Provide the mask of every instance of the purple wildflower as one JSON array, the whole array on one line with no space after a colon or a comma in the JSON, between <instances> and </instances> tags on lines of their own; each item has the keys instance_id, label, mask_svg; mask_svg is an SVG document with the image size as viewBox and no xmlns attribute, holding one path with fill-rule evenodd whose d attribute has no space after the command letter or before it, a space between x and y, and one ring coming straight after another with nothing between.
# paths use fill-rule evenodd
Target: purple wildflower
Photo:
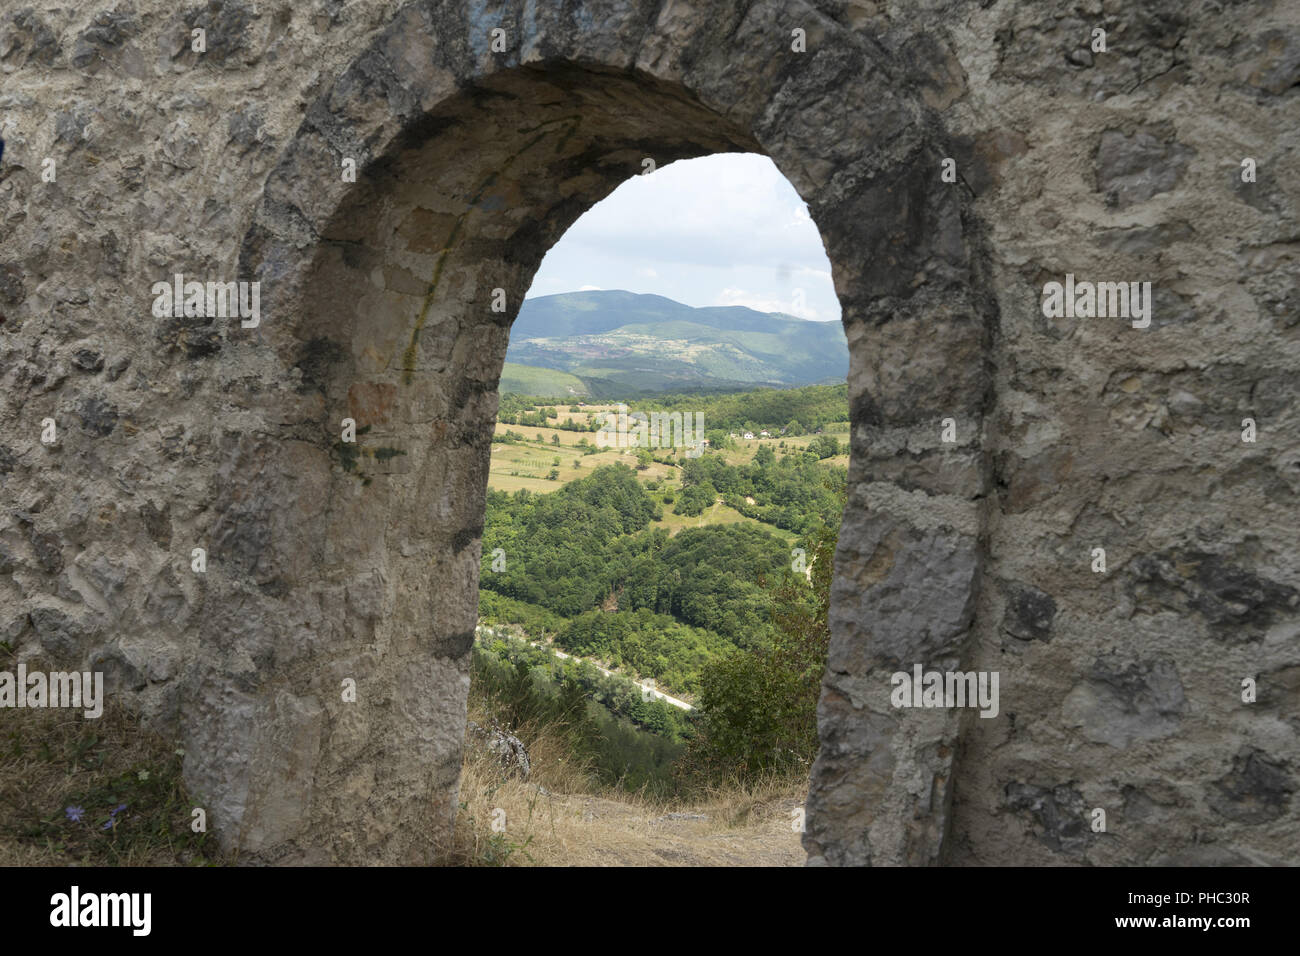
<instances>
[{"instance_id":1,"label":"purple wildflower","mask_svg":"<svg viewBox=\"0 0 1300 956\"><path fill-rule=\"evenodd\" d=\"M76 806L70 806L65 809L65 814L70 821L76 822L80 822L84 813L84 809Z\"/></svg>"},{"instance_id":2,"label":"purple wildflower","mask_svg":"<svg viewBox=\"0 0 1300 956\"><path fill-rule=\"evenodd\" d=\"M111 829L115 826L117 814L126 809L128 805L122 804L110 811L110 816L101 829L107 830Z\"/></svg>"}]
</instances>

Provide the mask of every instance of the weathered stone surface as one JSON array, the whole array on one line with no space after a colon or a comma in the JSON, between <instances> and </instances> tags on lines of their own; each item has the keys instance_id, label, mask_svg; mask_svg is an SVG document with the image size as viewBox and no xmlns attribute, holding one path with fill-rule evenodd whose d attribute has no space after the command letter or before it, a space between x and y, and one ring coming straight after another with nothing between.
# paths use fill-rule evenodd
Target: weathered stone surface
<instances>
[{"instance_id":1,"label":"weathered stone surface","mask_svg":"<svg viewBox=\"0 0 1300 956\"><path fill-rule=\"evenodd\" d=\"M1288 699L1300 640L1295 504L1300 488L1300 261L1293 228L1300 180L1300 15L1293 4L1262 3L1245 19L1204 0L1082 5L818 2L810 6L640 1L474 6L450 0L262 5L230 0L174 6L93 2L0 12L0 439L0 624L20 654L102 662L114 673L111 706L135 707L186 746L185 776L224 844L260 862L429 862L454 821L495 386L514 314L492 315L483 303L495 287L517 308L543 255L579 215L642 166L727 150L769 154L807 202L832 262L851 350L852 462L832 610L833 633L804 838L813 864L1270 862L1300 838L1291 774L1300 761ZM914 665L1000 672L1004 707L997 718L891 707L890 672ZM1069 273L1090 281L1151 281L1152 324L1044 318L1042 286ZM261 281L262 323L249 330L232 318L153 316L151 286L178 273L203 281ZM1092 839L1081 814L1099 805L1134 817L1122 840ZM370 429L352 454L336 445L344 416ZM1259 675L1260 703L1241 703L1240 679ZM808 53L790 51L791 27L807 29ZM489 50L488 29L507 29L507 52ZM193 547L209 553L204 576L189 570ZM1093 548L1106 548L1108 572L1089 569ZM40 443L43 419L57 421L58 441ZM1257 182L1240 181L1243 158L1257 160ZM956 421L958 442L940 441L942 419ZM958 182L939 178L943 159L956 159ZM1258 422L1257 442L1240 440L1246 417ZM356 681L357 704L341 701L343 680Z\"/></svg>"},{"instance_id":2,"label":"weathered stone surface","mask_svg":"<svg viewBox=\"0 0 1300 956\"><path fill-rule=\"evenodd\" d=\"M1250 37L1242 38L1233 51L1239 77L1252 87L1272 96L1280 96L1300 83L1300 40L1294 33L1271 29Z\"/></svg>"},{"instance_id":3,"label":"weathered stone surface","mask_svg":"<svg viewBox=\"0 0 1300 956\"><path fill-rule=\"evenodd\" d=\"M1215 811L1235 821L1251 825L1255 825L1278 819L1285 813L1297 782L1287 774L1283 766L1260 750L1250 750L1234 757L1231 771L1213 784L1205 799Z\"/></svg>"},{"instance_id":4,"label":"weathered stone surface","mask_svg":"<svg viewBox=\"0 0 1300 956\"><path fill-rule=\"evenodd\" d=\"M885 518L863 527L850 526L851 536L841 548L838 560L857 569L857 573L838 575L833 586L833 619L838 629L870 628L871 641L837 642L828 664L831 670L855 673L870 660L891 668L909 670L914 663L924 663L957 656L969 622L977 557L974 541L943 527L922 532ZM926 579L934 599L920 604L914 600L909 583Z\"/></svg>"},{"instance_id":5,"label":"weathered stone surface","mask_svg":"<svg viewBox=\"0 0 1300 956\"><path fill-rule=\"evenodd\" d=\"M85 630L80 623L59 609L51 607L34 607L29 614L31 623L41 647L51 660L62 663L76 660L78 655L83 649L81 645L86 636Z\"/></svg>"},{"instance_id":6,"label":"weathered stone surface","mask_svg":"<svg viewBox=\"0 0 1300 956\"><path fill-rule=\"evenodd\" d=\"M1260 638L1275 619L1292 617L1300 606L1300 590L1262 577L1246 569L1229 563L1221 555L1191 551L1176 553L1168 552L1142 556L1133 565L1135 603L1140 610L1172 609L1184 614L1202 615L1214 636L1229 641L1246 641Z\"/></svg>"},{"instance_id":7,"label":"weathered stone surface","mask_svg":"<svg viewBox=\"0 0 1300 956\"><path fill-rule=\"evenodd\" d=\"M1169 736L1178 730L1180 719L1186 708L1184 691L1174 663L1168 660L1123 664L1111 659L1098 659L1086 679L1075 686L1063 702L1062 714L1068 726L1078 726L1087 740L1125 749L1134 742Z\"/></svg>"},{"instance_id":8,"label":"weathered stone surface","mask_svg":"<svg viewBox=\"0 0 1300 956\"><path fill-rule=\"evenodd\" d=\"M12 12L6 17L0 37L0 60L17 66L26 63L50 66L60 54L60 41L48 23L38 12L29 7Z\"/></svg>"},{"instance_id":9,"label":"weathered stone surface","mask_svg":"<svg viewBox=\"0 0 1300 956\"><path fill-rule=\"evenodd\" d=\"M1115 208L1121 208L1146 200L1159 193L1173 189L1181 178L1195 151L1169 138L1167 132L1154 128L1141 128L1128 135L1119 130L1107 130L1100 136L1096 159L1097 189L1105 194L1107 203Z\"/></svg>"},{"instance_id":10,"label":"weathered stone surface","mask_svg":"<svg viewBox=\"0 0 1300 956\"><path fill-rule=\"evenodd\" d=\"M72 365L80 370L88 372L97 372L103 369L104 363L102 354L92 349L82 348L73 353Z\"/></svg>"},{"instance_id":11,"label":"weathered stone surface","mask_svg":"<svg viewBox=\"0 0 1300 956\"><path fill-rule=\"evenodd\" d=\"M72 65L78 69L88 69L92 73L109 61L116 49L139 32L139 24L134 14L128 10L111 10L97 13L88 28L81 33L77 40L71 60Z\"/></svg>"},{"instance_id":12,"label":"weathered stone surface","mask_svg":"<svg viewBox=\"0 0 1300 956\"><path fill-rule=\"evenodd\" d=\"M1091 835L1085 811L1085 804L1082 794L1069 783L1048 787L1012 781L1006 788L1006 805L1009 809L1022 812L1033 821L1034 836L1052 850L1073 854L1085 847Z\"/></svg>"},{"instance_id":13,"label":"weathered stone surface","mask_svg":"<svg viewBox=\"0 0 1300 956\"><path fill-rule=\"evenodd\" d=\"M78 405L77 414L82 428L93 435L101 437L111 434L115 427L118 419L118 409L97 396L83 399Z\"/></svg>"},{"instance_id":14,"label":"weathered stone surface","mask_svg":"<svg viewBox=\"0 0 1300 956\"><path fill-rule=\"evenodd\" d=\"M1004 631L1016 639L1023 641L1037 640L1050 641L1052 621L1057 612L1057 605L1051 596L1033 587L1012 587L1007 598L1007 610L1003 625Z\"/></svg>"}]
</instances>

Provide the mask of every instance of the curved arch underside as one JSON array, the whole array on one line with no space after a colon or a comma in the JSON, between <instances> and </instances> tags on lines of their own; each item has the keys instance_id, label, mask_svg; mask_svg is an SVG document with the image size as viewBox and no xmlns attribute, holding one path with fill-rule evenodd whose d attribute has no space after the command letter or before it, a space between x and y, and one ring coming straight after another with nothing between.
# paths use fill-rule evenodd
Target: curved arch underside
<instances>
[{"instance_id":1,"label":"curved arch underside","mask_svg":"<svg viewBox=\"0 0 1300 956\"><path fill-rule=\"evenodd\" d=\"M643 166L728 150L769 154L808 202L828 248L852 353L853 466L835 583L831 661L820 713L824 750L814 771L806 843L813 857L831 862L935 862L942 848L958 719L949 713L913 719L905 739L881 689L900 660L960 661L973 607L983 468L977 443L987 390L985 316L954 191L933 189L925 170L937 167L934 119L899 92L901 68L858 37L799 14L825 32L807 55L790 51L791 14L778 5L756 5L719 24L642 2L581 23L506 22L512 53L488 52L488 24L425 3L409 7L313 107L274 174L241 256L241 275L262 279L265 322L256 347L279 361L295 397L269 396L264 412L277 433L233 450L258 490L230 503L219 527L261 527L264 546L242 571L245 616L272 622L277 636L236 690L223 690L236 659L252 655L220 607L208 615L189 722L189 781L216 804L224 841L262 859L409 862L433 859L449 834L456 802L491 431L510 324L545 252L582 212ZM916 427L943 415L959 417L968 444L904 475L873 472L876 449L921 443L925 461L939 444ZM945 501L942 522L889 507L905 485ZM365 708L334 703L346 677L369 689ZM355 447L336 441L345 416L360 428ZM344 159L356 161L356 183L339 174ZM507 312L490 307L503 290Z\"/></svg>"}]
</instances>

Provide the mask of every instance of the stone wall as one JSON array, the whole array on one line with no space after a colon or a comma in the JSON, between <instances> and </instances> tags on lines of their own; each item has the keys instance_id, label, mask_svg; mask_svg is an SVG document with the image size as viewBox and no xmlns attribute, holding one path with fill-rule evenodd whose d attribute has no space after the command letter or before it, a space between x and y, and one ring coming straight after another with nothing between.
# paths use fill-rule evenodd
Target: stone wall
<instances>
[{"instance_id":1,"label":"stone wall","mask_svg":"<svg viewBox=\"0 0 1300 956\"><path fill-rule=\"evenodd\" d=\"M769 154L808 203L830 256L850 344L853 453L805 843L812 863L1271 863L1298 843L1300 397L1296 215L1300 110L1300 13L1283 3L703 3L210 3L179 7L148 1L6 8L0 15L0 601L2 637L24 658L104 670L114 706L133 707L186 742L185 776L226 844L261 862L418 862L437 858L455 808L490 434L509 324L544 252L587 207L654 161L745 149ZM918 666L999 673L999 712L891 707L891 674ZM178 273L200 281L259 281L261 321L153 314L154 284ZM1151 282L1151 322L1044 316L1044 285L1077 280ZM359 425L356 445L339 441L345 416ZM1257 681L1258 700L1243 703L1242 679Z\"/></svg>"}]
</instances>

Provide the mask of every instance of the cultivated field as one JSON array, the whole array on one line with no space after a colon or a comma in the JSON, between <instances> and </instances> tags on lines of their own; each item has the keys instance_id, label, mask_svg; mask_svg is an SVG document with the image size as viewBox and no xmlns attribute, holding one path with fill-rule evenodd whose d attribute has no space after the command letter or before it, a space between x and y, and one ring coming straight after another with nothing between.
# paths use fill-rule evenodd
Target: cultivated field
<instances>
[{"instance_id":1,"label":"cultivated field","mask_svg":"<svg viewBox=\"0 0 1300 956\"><path fill-rule=\"evenodd\" d=\"M521 489L543 494L552 492L604 465L622 463L633 468L637 467L636 449L610 447L587 455L587 449L597 444L598 433L565 430L554 426L496 424L495 435L515 434L524 436L525 441L516 444L494 443L492 449L488 488L513 493ZM659 487L649 492L663 505L664 517L651 526L668 528L672 533L687 527L741 523L757 524L782 537L794 538L790 533L745 516L718 500L712 508L695 517L673 514L673 504L663 502L664 492L681 492L681 467L655 460L637 474L643 483L659 482ZM761 445L769 446L780 456L791 450L806 448L815 435L737 439L733 448L705 451L735 466L751 462ZM570 411L570 404L537 407L555 409L557 423L570 418L577 424L589 424L599 412L617 412L617 404L586 405L578 411ZM827 426L825 433L835 436L843 445L848 439L848 423ZM683 449L651 449L656 457L678 459ZM848 454L825 459L823 465L847 467ZM554 471L559 473L553 478L547 477Z\"/></svg>"}]
</instances>

